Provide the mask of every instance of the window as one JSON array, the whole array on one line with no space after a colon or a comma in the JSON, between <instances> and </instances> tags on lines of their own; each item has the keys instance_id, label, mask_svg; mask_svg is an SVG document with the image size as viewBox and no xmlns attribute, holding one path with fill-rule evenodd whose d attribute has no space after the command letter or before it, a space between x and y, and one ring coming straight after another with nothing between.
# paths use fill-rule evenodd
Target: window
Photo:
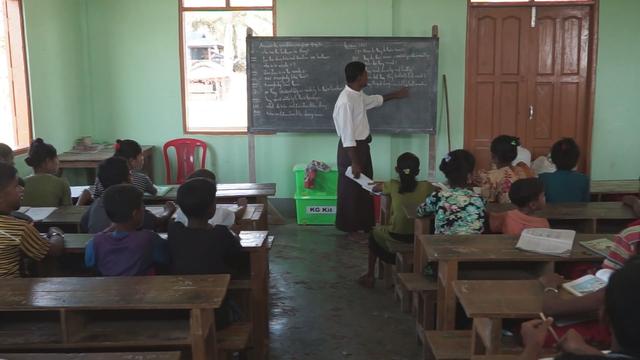
<instances>
[{"instance_id":1,"label":"window","mask_svg":"<svg viewBox=\"0 0 640 360\"><path fill-rule=\"evenodd\" d=\"M244 133L247 129L246 37L247 32L252 32L254 36L272 36L274 32L274 0L180 0L181 42L181 59L184 129L186 133Z\"/></svg>"},{"instance_id":2,"label":"window","mask_svg":"<svg viewBox=\"0 0 640 360\"><path fill-rule=\"evenodd\" d=\"M0 0L0 130L0 142L7 144L15 150L23 149L29 146L31 139L31 128L27 69L24 43L21 0Z\"/></svg>"}]
</instances>

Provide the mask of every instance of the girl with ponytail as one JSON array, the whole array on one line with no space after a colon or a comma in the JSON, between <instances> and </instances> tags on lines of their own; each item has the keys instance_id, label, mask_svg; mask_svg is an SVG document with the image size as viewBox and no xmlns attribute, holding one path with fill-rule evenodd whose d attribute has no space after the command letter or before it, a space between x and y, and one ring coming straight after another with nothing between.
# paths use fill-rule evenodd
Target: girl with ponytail
<instances>
[{"instance_id":1,"label":"girl with ponytail","mask_svg":"<svg viewBox=\"0 0 640 360\"><path fill-rule=\"evenodd\" d=\"M70 185L66 179L58 177L59 167L59 161L55 147L49 144L45 143L43 139L37 138L30 145L28 156L25 160L26 164L33 169L33 174L24 179L25 184L24 195L22 205L33 207L58 207L72 204L71 198Z\"/></svg>"},{"instance_id":2,"label":"girl with ponytail","mask_svg":"<svg viewBox=\"0 0 640 360\"><path fill-rule=\"evenodd\" d=\"M407 218L404 209L407 205L417 204L434 190L432 184L426 181L419 181L415 178L419 173L420 162L418 156L408 152L398 156L395 170L400 180L392 180L382 183L377 183L374 187L374 191L383 193L391 198L391 211L388 225L378 225L373 229L369 239L368 271L358 279L360 285L369 288L374 287L374 270L376 261L379 257L384 263L395 264L395 254L389 250L389 244L396 243L413 243L413 231L414 225L412 220Z\"/></svg>"},{"instance_id":3,"label":"girl with ponytail","mask_svg":"<svg viewBox=\"0 0 640 360\"><path fill-rule=\"evenodd\" d=\"M144 193L155 195L157 194L157 190L149 177L141 171L144 164L144 157L142 152L142 148L136 141L128 139L123 140L117 139L114 147L115 151L113 156L123 158L126 160L131 172L131 182L136 188ZM100 197L104 191L104 187L100 182L98 178L96 178L95 184L92 188L92 196L95 200Z\"/></svg>"}]
</instances>

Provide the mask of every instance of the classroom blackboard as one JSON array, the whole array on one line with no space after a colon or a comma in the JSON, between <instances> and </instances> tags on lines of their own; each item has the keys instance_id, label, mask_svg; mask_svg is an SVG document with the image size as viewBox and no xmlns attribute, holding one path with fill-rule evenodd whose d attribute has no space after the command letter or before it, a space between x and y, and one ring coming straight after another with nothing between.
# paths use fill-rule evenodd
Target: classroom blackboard
<instances>
[{"instance_id":1,"label":"classroom blackboard","mask_svg":"<svg viewBox=\"0 0 640 360\"><path fill-rule=\"evenodd\" d=\"M436 133L438 38L412 37L247 37L248 127L250 133L273 132L335 132L332 114L337 97L345 86L344 67L350 61L361 61L366 64L369 75L369 86L363 90L368 94L385 94L404 86L410 87L410 98L391 101L383 106L367 111L372 133Z\"/></svg>"}]
</instances>

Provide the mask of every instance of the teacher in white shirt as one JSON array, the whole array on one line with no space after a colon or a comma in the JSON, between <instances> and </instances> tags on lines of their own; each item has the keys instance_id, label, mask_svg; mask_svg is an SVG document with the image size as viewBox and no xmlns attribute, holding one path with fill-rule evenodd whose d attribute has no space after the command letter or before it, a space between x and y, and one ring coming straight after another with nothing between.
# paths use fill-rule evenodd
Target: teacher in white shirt
<instances>
[{"instance_id":1,"label":"teacher in white shirt","mask_svg":"<svg viewBox=\"0 0 640 360\"><path fill-rule=\"evenodd\" d=\"M373 206L373 199L367 191L361 188L359 184L345 176L346 169L351 165L354 177L359 178L361 173L373 179L373 170L369 144L372 140L367 115L367 110L380 106L386 101L407 97L409 92L407 87L386 95L367 95L361 90L368 85L368 74L364 63L355 61L346 65L345 74L347 84L340 94L334 108L333 117L337 133L340 139L338 144L337 157L339 175L337 200L336 227L340 230L348 233L350 239L359 240L375 225Z\"/></svg>"}]
</instances>

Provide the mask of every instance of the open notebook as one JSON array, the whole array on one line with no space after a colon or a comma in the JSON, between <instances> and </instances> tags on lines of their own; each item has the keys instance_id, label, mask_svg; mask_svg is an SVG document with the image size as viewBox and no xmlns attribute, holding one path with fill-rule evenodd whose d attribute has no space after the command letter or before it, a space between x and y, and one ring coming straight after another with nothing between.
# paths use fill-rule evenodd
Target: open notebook
<instances>
[{"instance_id":1,"label":"open notebook","mask_svg":"<svg viewBox=\"0 0 640 360\"><path fill-rule=\"evenodd\" d=\"M576 232L572 230L560 230L540 228L532 228L523 231L516 246L516 248L523 250L547 255L560 256L570 256Z\"/></svg>"}]
</instances>

